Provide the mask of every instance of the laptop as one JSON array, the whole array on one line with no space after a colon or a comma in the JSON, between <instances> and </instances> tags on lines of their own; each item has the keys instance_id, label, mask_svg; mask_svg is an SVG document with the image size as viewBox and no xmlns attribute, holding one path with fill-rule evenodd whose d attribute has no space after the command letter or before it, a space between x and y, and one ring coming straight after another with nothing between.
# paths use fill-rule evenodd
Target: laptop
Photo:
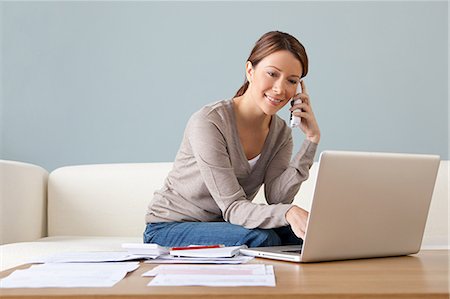
<instances>
[{"instance_id":1,"label":"laptop","mask_svg":"<svg viewBox=\"0 0 450 299\"><path fill-rule=\"evenodd\" d=\"M430 204L440 161L440 157L436 155L335 151L324 151L320 155L316 182L303 245L264 247L241 249L241 253L251 256L297 262L314 262L407 255L417 253L420 249Z\"/></svg>"}]
</instances>

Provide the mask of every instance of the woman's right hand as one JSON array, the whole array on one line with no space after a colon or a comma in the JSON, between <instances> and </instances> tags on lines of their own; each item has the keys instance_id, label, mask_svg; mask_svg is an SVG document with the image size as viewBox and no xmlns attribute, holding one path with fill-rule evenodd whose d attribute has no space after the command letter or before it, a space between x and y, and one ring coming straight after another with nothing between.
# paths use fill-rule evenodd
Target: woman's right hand
<instances>
[{"instance_id":1,"label":"woman's right hand","mask_svg":"<svg viewBox=\"0 0 450 299\"><path fill-rule=\"evenodd\" d=\"M296 236L302 239L304 239L308 217L309 217L309 213L303 209L297 206L293 205L287 212L286 215L286 219L290 225L293 231Z\"/></svg>"}]
</instances>

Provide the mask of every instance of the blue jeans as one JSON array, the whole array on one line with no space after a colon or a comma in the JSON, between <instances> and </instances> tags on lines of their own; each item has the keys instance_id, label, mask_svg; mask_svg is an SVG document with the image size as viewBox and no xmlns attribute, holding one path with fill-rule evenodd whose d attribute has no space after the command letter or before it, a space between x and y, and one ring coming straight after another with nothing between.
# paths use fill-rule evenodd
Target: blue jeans
<instances>
[{"instance_id":1,"label":"blue jeans","mask_svg":"<svg viewBox=\"0 0 450 299\"><path fill-rule=\"evenodd\" d=\"M148 223L144 232L144 243L155 243L162 246L173 247L193 245L200 245L223 244L227 246L247 245L249 247L274 246L285 245L298 245L303 243L303 240L296 237L289 226L271 229L249 229L226 222L160 222L158 223Z\"/></svg>"}]
</instances>

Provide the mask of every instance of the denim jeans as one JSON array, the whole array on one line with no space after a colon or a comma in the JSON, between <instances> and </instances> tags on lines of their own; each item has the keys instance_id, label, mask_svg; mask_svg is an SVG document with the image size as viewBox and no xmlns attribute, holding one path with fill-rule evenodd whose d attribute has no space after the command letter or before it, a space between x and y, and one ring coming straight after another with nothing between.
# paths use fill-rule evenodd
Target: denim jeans
<instances>
[{"instance_id":1,"label":"denim jeans","mask_svg":"<svg viewBox=\"0 0 450 299\"><path fill-rule=\"evenodd\" d=\"M161 222L157 223L148 223L144 232L144 243L155 243L164 246L170 247L194 245L200 245L223 244L226 246L246 245L250 247L290 245L298 245L303 243L303 240L296 237L289 226L271 229L249 229L226 222Z\"/></svg>"}]
</instances>

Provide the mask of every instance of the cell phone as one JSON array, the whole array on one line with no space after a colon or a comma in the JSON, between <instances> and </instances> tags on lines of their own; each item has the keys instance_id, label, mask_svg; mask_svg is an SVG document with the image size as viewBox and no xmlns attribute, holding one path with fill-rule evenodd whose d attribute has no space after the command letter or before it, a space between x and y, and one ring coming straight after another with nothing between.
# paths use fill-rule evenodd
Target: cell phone
<instances>
[{"instance_id":1,"label":"cell phone","mask_svg":"<svg viewBox=\"0 0 450 299\"><path fill-rule=\"evenodd\" d=\"M300 111L300 109L296 109L290 113L290 127L292 128L299 127L301 122L301 118L293 115L292 112L296 112ZM297 99L295 100L292 98L291 97L290 104L291 102L291 107L294 106L294 105L302 102L301 99ZM301 85L300 81L297 86L296 92L294 96L297 94L302 92Z\"/></svg>"}]
</instances>

